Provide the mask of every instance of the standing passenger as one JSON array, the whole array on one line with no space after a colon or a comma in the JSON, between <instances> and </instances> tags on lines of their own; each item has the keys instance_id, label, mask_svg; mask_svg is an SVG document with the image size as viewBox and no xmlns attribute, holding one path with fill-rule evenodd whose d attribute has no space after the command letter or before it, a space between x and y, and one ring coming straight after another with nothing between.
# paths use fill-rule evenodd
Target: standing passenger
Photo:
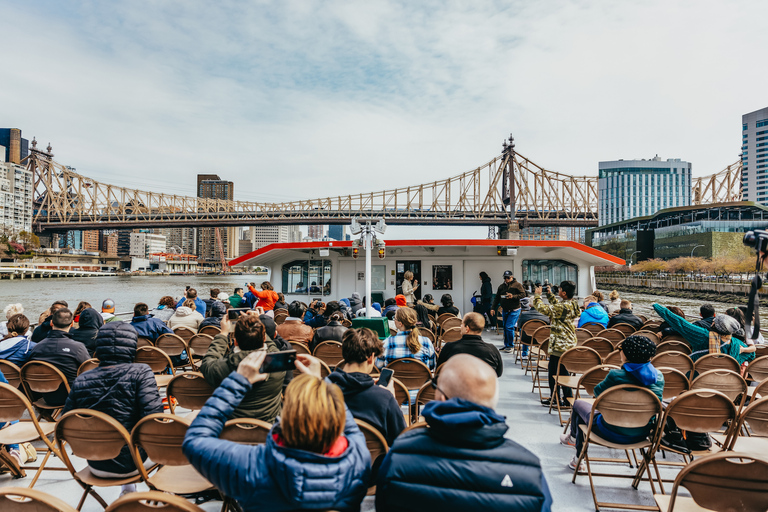
<instances>
[{"instance_id":1,"label":"standing passenger","mask_svg":"<svg viewBox=\"0 0 768 512\"><path fill-rule=\"evenodd\" d=\"M414 293L419 287L419 283L414 281L414 275L410 270L405 272L403 281L401 286L402 288L402 294L405 298L407 306L411 307L415 304L416 300Z\"/></svg>"},{"instance_id":2,"label":"standing passenger","mask_svg":"<svg viewBox=\"0 0 768 512\"><path fill-rule=\"evenodd\" d=\"M501 309L503 321L504 335L504 352L511 353L514 347L515 329L520 312L520 300L527 295L521 284L514 277L512 271L508 270L503 273L504 282L499 286L492 306L491 315L496 315Z\"/></svg>"}]
</instances>

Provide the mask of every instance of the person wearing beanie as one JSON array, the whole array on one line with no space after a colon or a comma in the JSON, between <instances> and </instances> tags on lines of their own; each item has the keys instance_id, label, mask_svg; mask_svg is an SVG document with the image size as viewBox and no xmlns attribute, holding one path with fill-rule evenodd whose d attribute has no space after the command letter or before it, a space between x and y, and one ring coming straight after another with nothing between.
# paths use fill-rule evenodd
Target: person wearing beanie
<instances>
[{"instance_id":1,"label":"person wearing beanie","mask_svg":"<svg viewBox=\"0 0 768 512\"><path fill-rule=\"evenodd\" d=\"M225 304L221 301L217 300L212 303L210 312L210 316L204 319L200 324L198 330L206 326L211 325L221 328L221 320L227 311Z\"/></svg>"},{"instance_id":2,"label":"person wearing beanie","mask_svg":"<svg viewBox=\"0 0 768 512\"><path fill-rule=\"evenodd\" d=\"M623 341L621 351L621 368L611 370L603 381L593 388L595 399L607 389L617 386L627 384L644 387L654 393L661 402L663 398L664 376L649 362L656 353L656 345L647 337L640 335L630 335ZM650 427L630 428L614 426L607 423L597 410L594 418L591 418L592 403L584 400L576 400L573 409L570 432L560 435L560 444L574 446L577 452L567 467L575 470L584 442L584 433L580 430L581 425L593 423L592 432L608 441L623 444L635 443L646 439L650 432ZM587 468L579 467L580 471Z\"/></svg>"},{"instance_id":3,"label":"person wearing beanie","mask_svg":"<svg viewBox=\"0 0 768 512\"><path fill-rule=\"evenodd\" d=\"M399 307L406 307L407 303L405 295L401 294L399 294L395 296L396 306Z\"/></svg>"}]
</instances>

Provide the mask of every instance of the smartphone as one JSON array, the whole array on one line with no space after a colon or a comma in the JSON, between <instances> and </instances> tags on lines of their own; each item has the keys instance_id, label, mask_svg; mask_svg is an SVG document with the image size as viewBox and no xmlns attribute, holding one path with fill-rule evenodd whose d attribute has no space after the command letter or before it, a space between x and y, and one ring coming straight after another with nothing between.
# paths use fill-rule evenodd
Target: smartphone
<instances>
[{"instance_id":1,"label":"smartphone","mask_svg":"<svg viewBox=\"0 0 768 512\"><path fill-rule=\"evenodd\" d=\"M249 310L249 308L231 308L228 310L228 319L231 320L235 320L244 312Z\"/></svg>"},{"instance_id":2,"label":"smartphone","mask_svg":"<svg viewBox=\"0 0 768 512\"><path fill-rule=\"evenodd\" d=\"M389 383L394 373L394 370L387 368L382 368L379 379L377 385L384 387L388 386Z\"/></svg>"},{"instance_id":3,"label":"smartphone","mask_svg":"<svg viewBox=\"0 0 768 512\"><path fill-rule=\"evenodd\" d=\"M313 298L312 301L316 301L320 303L321 303L321 298Z\"/></svg>"},{"instance_id":4,"label":"smartphone","mask_svg":"<svg viewBox=\"0 0 768 512\"><path fill-rule=\"evenodd\" d=\"M296 350L288 350L272 353L268 353L260 369L260 373L271 373L278 372L295 370Z\"/></svg>"},{"instance_id":5,"label":"smartphone","mask_svg":"<svg viewBox=\"0 0 768 512\"><path fill-rule=\"evenodd\" d=\"M185 290L189 290L191 287L190 285L186 285Z\"/></svg>"}]
</instances>

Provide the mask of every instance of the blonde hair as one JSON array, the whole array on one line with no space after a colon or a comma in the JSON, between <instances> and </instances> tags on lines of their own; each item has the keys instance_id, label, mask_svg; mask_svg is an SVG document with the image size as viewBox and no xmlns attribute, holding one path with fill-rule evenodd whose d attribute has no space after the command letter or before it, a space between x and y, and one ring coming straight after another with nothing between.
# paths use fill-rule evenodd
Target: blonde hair
<instances>
[{"instance_id":1,"label":"blonde hair","mask_svg":"<svg viewBox=\"0 0 768 512\"><path fill-rule=\"evenodd\" d=\"M16 303L14 304L8 304L3 310L7 320L10 320L14 316L18 314L22 314L24 311L23 305L20 303Z\"/></svg>"},{"instance_id":2,"label":"blonde hair","mask_svg":"<svg viewBox=\"0 0 768 512\"><path fill-rule=\"evenodd\" d=\"M619 292L616 290L614 290L610 293L609 297L612 301L618 299L619 297Z\"/></svg>"},{"instance_id":3,"label":"blonde hair","mask_svg":"<svg viewBox=\"0 0 768 512\"><path fill-rule=\"evenodd\" d=\"M197 310L196 309L195 301L191 299L184 300L183 307L187 307L193 310Z\"/></svg>"},{"instance_id":4,"label":"blonde hair","mask_svg":"<svg viewBox=\"0 0 768 512\"><path fill-rule=\"evenodd\" d=\"M414 277L413 273L409 270L404 273L404 279L409 281L413 279Z\"/></svg>"},{"instance_id":5,"label":"blonde hair","mask_svg":"<svg viewBox=\"0 0 768 512\"><path fill-rule=\"evenodd\" d=\"M416 325L418 318L417 314L412 308L402 307L395 312L395 319L402 324L405 329L409 332L406 339L406 344L411 354L417 354L422 348L419 331Z\"/></svg>"},{"instance_id":6,"label":"blonde hair","mask_svg":"<svg viewBox=\"0 0 768 512\"><path fill-rule=\"evenodd\" d=\"M302 374L292 380L286 389L281 422L280 426L283 438L287 446L315 453L326 453L343 433L346 417L343 395L339 387L311 375Z\"/></svg>"}]
</instances>

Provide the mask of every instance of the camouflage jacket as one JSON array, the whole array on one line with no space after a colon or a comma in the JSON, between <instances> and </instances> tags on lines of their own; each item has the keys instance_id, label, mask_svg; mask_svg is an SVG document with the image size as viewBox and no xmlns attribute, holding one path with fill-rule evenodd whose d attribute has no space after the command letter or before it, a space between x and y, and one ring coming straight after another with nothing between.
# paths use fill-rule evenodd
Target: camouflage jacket
<instances>
[{"instance_id":1,"label":"camouflage jacket","mask_svg":"<svg viewBox=\"0 0 768 512\"><path fill-rule=\"evenodd\" d=\"M533 303L533 307L541 313L550 317L549 354L559 357L567 350L577 345L576 328L574 322L580 315L581 311L578 302L574 299L567 301L561 301L558 297L550 292L547 297L550 304L544 304L540 295L535 295Z\"/></svg>"}]
</instances>

